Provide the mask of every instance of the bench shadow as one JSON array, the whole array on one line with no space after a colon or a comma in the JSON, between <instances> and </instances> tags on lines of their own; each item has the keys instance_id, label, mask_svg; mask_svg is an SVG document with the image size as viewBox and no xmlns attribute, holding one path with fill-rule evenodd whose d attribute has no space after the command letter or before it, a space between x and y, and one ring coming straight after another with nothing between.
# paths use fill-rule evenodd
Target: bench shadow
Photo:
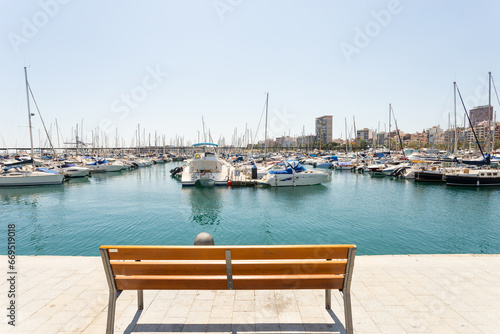
<instances>
[{"instance_id":1,"label":"bench shadow","mask_svg":"<svg viewBox=\"0 0 500 334\"><path fill-rule=\"evenodd\" d=\"M139 319L141 314L142 314L143 310L141 309L142 310L137 310L135 315L131 322L124 331L124 334L131 333L132 333L134 329L137 325L137 323Z\"/></svg>"},{"instance_id":2,"label":"bench shadow","mask_svg":"<svg viewBox=\"0 0 500 334\"><path fill-rule=\"evenodd\" d=\"M334 322L335 326L337 326L341 328L342 332L343 333L347 332L346 331L344 326L340 320L336 315L331 309L328 309L327 312L331 317Z\"/></svg>"},{"instance_id":3,"label":"bench shadow","mask_svg":"<svg viewBox=\"0 0 500 334\"><path fill-rule=\"evenodd\" d=\"M257 323L253 324L233 323L205 324L161 323L138 324L138 321L143 311L138 309L131 322L123 332L125 334L138 333L156 333L183 332L199 333L212 332L225 332L235 334L249 332L253 332L261 334L283 332L283 331L294 334L307 333L311 332L314 333L345 334L346 331L344 326L332 310L327 310L334 323Z\"/></svg>"},{"instance_id":4,"label":"bench shadow","mask_svg":"<svg viewBox=\"0 0 500 334\"><path fill-rule=\"evenodd\" d=\"M134 321L125 329L124 334L137 333L176 333L180 332L193 333L222 333L241 334L246 333L273 334L281 332L285 332L294 334L307 333L312 333L319 334L323 333L334 334L346 334L344 326L338 323L334 324L322 323L257 323L253 324L235 323L205 324L191 324L175 323L161 324L157 323L141 324L137 324L135 317Z\"/></svg>"},{"instance_id":5,"label":"bench shadow","mask_svg":"<svg viewBox=\"0 0 500 334\"><path fill-rule=\"evenodd\" d=\"M180 332L193 333L222 333L241 334L246 333L273 334L281 332L285 332L294 334L307 333L313 333L318 334L322 333L335 334L346 334L344 327L335 324L315 323L262 323L250 324L236 323L206 324L190 324L174 323L164 324L152 323L150 324L136 324L131 331L127 328L123 333L176 333Z\"/></svg>"}]
</instances>

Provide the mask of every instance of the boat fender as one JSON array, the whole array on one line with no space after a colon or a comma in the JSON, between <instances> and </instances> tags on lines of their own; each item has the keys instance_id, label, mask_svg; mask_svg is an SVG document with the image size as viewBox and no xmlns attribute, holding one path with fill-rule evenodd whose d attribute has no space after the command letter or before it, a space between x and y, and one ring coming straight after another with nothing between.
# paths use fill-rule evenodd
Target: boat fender
<instances>
[{"instance_id":1,"label":"boat fender","mask_svg":"<svg viewBox=\"0 0 500 334\"><path fill-rule=\"evenodd\" d=\"M228 180L227 183L228 186L230 187L232 183L232 181L230 180Z\"/></svg>"}]
</instances>

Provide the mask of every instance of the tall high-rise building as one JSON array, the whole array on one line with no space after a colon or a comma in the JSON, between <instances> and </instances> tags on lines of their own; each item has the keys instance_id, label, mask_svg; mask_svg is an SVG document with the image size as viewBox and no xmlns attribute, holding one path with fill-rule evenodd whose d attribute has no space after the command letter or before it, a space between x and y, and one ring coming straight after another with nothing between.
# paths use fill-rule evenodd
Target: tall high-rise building
<instances>
[{"instance_id":1,"label":"tall high-rise building","mask_svg":"<svg viewBox=\"0 0 500 334\"><path fill-rule=\"evenodd\" d=\"M469 112L472 125L475 126L479 123L484 121L493 120L493 107L492 105L488 116L488 112L489 106L487 105L485 106L481 106L475 107Z\"/></svg>"},{"instance_id":2,"label":"tall high-rise building","mask_svg":"<svg viewBox=\"0 0 500 334\"><path fill-rule=\"evenodd\" d=\"M316 137L319 143L323 144L327 144L333 141L333 116L329 115L328 115L320 117L316 118L315 123L316 133Z\"/></svg>"}]
</instances>

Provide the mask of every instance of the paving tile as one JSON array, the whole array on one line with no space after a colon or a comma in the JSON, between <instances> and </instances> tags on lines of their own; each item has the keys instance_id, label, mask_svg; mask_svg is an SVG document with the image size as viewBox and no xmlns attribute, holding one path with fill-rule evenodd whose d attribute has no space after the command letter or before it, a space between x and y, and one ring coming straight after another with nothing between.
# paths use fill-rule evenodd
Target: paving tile
<instances>
[{"instance_id":1,"label":"paving tile","mask_svg":"<svg viewBox=\"0 0 500 334\"><path fill-rule=\"evenodd\" d=\"M171 307L167 312L166 316L169 317L187 317L187 314L188 316L190 310L190 306L182 305L176 305L175 307Z\"/></svg>"},{"instance_id":2,"label":"paving tile","mask_svg":"<svg viewBox=\"0 0 500 334\"><path fill-rule=\"evenodd\" d=\"M231 318L233 313L233 306L231 305L214 305L212 308L210 316L212 318Z\"/></svg>"},{"instance_id":3,"label":"paving tile","mask_svg":"<svg viewBox=\"0 0 500 334\"><path fill-rule=\"evenodd\" d=\"M213 299L209 300L202 300L204 299L199 300L195 299L191 307L191 310L201 311L205 311L210 312L212 308L213 304Z\"/></svg>"},{"instance_id":4,"label":"paving tile","mask_svg":"<svg viewBox=\"0 0 500 334\"><path fill-rule=\"evenodd\" d=\"M88 325L92 322L93 318L89 317L75 317L69 321L62 327L60 331L65 332L83 332Z\"/></svg>"},{"instance_id":5,"label":"paving tile","mask_svg":"<svg viewBox=\"0 0 500 334\"><path fill-rule=\"evenodd\" d=\"M186 319L185 324L208 324L208 321L211 313L209 312L195 311L191 310L188 315Z\"/></svg>"},{"instance_id":6,"label":"paving tile","mask_svg":"<svg viewBox=\"0 0 500 334\"><path fill-rule=\"evenodd\" d=\"M234 295L221 295L217 294L214 299L213 304L214 305L231 305L232 307L234 300Z\"/></svg>"},{"instance_id":7,"label":"paving tile","mask_svg":"<svg viewBox=\"0 0 500 334\"><path fill-rule=\"evenodd\" d=\"M280 323L300 323L302 322L302 318L299 312L279 312L278 316Z\"/></svg>"},{"instance_id":8,"label":"paving tile","mask_svg":"<svg viewBox=\"0 0 500 334\"><path fill-rule=\"evenodd\" d=\"M233 310L236 312L246 312L255 311L256 306L255 305L255 301L253 300L235 300L233 305Z\"/></svg>"},{"instance_id":9,"label":"paving tile","mask_svg":"<svg viewBox=\"0 0 500 334\"><path fill-rule=\"evenodd\" d=\"M254 301L255 299L255 292L252 290L236 290L235 293L235 301Z\"/></svg>"},{"instance_id":10,"label":"paving tile","mask_svg":"<svg viewBox=\"0 0 500 334\"><path fill-rule=\"evenodd\" d=\"M255 312L234 312L233 310L233 314L232 318L233 324L255 324L256 316Z\"/></svg>"},{"instance_id":11,"label":"paving tile","mask_svg":"<svg viewBox=\"0 0 500 334\"><path fill-rule=\"evenodd\" d=\"M216 295L216 291L206 290L198 290L195 296L195 300L214 300L214 299Z\"/></svg>"}]
</instances>

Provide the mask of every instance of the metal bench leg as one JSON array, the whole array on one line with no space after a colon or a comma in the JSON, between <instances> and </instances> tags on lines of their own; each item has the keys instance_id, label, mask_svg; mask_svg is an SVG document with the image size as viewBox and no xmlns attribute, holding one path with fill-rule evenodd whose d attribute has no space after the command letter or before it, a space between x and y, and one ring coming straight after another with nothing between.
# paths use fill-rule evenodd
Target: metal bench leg
<instances>
[{"instance_id":1,"label":"metal bench leg","mask_svg":"<svg viewBox=\"0 0 500 334\"><path fill-rule=\"evenodd\" d=\"M138 310L142 310L144 308L143 295L143 290L139 290L137 291L138 297Z\"/></svg>"},{"instance_id":2,"label":"metal bench leg","mask_svg":"<svg viewBox=\"0 0 500 334\"><path fill-rule=\"evenodd\" d=\"M330 308L331 310L331 289L326 289L325 292L325 309L329 310Z\"/></svg>"},{"instance_id":3,"label":"metal bench leg","mask_svg":"<svg viewBox=\"0 0 500 334\"><path fill-rule=\"evenodd\" d=\"M106 334L113 334L114 332L114 324L116 307L117 293L117 291L115 290L110 289L109 294L108 313L107 317L107 321Z\"/></svg>"},{"instance_id":4,"label":"metal bench leg","mask_svg":"<svg viewBox=\"0 0 500 334\"><path fill-rule=\"evenodd\" d=\"M346 334L353 334L353 333L352 312L350 291L348 291L343 293L344 304L345 320L345 324Z\"/></svg>"}]
</instances>

